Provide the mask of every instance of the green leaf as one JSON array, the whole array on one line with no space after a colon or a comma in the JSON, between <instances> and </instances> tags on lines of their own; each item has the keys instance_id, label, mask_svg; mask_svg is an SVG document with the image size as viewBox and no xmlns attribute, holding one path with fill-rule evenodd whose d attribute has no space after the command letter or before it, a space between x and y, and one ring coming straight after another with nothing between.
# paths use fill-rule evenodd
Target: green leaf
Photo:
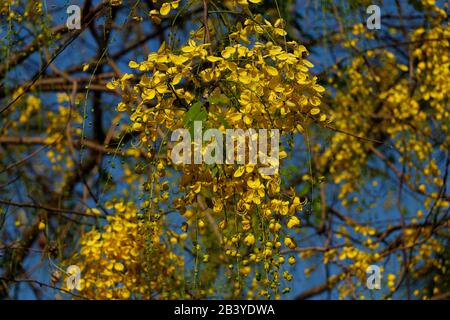
<instances>
[{"instance_id":1,"label":"green leaf","mask_svg":"<svg viewBox=\"0 0 450 320\"><path fill-rule=\"evenodd\" d=\"M195 102L189 109L185 114L184 117L183 122L186 127L192 127L195 121L202 121L206 120L207 116L206 112L202 106L201 102Z\"/></svg>"},{"instance_id":2,"label":"green leaf","mask_svg":"<svg viewBox=\"0 0 450 320\"><path fill-rule=\"evenodd\" d=\"M222 95L214 95L207 98L208 102L212 103L210 104L215 104L215 105L219 104L224 105L228 104L228 98Z\"/></svg>"},{"instance_id":3,"label":"green leaf","mask_svg":"<svg viewBox=\"0 0 450 320\"><path fill-rule=\"evenodd\" d=\"M230 125L224 117L218 114L214 113L211 113L218 117L219 122L226 128L224 129L231 129L231 126Z\"/></svg>"},{"instance_id":4,"label":"green leaf","mask_svg":"<svg viewBox=\"0 0 450 320\"><path fill-rule=\"evenodd\" d=\"M205 121L207 118L207 112L202 106L201 102L195 102L189 109L185 114L183 119L183 123L186 129L190 132L192 138L194 135L194 122L197 121Z\"/></svg>"}]
</instances>

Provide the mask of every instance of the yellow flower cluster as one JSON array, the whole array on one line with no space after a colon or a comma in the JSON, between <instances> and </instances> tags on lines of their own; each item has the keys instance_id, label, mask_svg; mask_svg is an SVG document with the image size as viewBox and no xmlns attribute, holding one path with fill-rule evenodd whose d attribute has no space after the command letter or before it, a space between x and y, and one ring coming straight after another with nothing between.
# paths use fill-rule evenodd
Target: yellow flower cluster
<instances>
[{"instance_id":1,"label":"yellow flower cluster","mask_svg":"<svg viewBox=\"0 0 450 320\"><path fill-rule=\"evenodd\" d=\"M21 112L19 118L19 123L22 124L26 124L30 119L33 113L37 112L40 108L41 107L41 103L40 99L32 95L29 95L26 99L26 106Z\"/></svg>"},{"instance_id":2,"label":"yellow flower cluster","mask_svg":"<svg viewBox=\"0 0 450 320\"><path fill-rule=\"evenodd\" d=\"M183 279L181 274L176 273L177 268L183 267L183 259L175 254L164 242L159 241L159 236L155 234L151 243L146 245L145 228L143 221L138 218L136 206L132 203L117 202L108 204L108 207L113 207L116 214L107 218L108 223L100 229L95 228L83 235L80 241L82 247L78 254L73 257L70 263L74 263L79 266L81 270L80 295L87 298L106 299L128 299L133 298L148 299L154 297L161 299L181 297L177 291L167 290L165 286L171 283L171 288L181 285Z\"/></svg>"},{"instance_id":3,"label":"yellow flower cluster","mask_svg":"<svg viewBox=\"0 0 450 320\"><path fill-rule=\"evenodd\" d=\"M388 166L395 176L394 166L403 167L403 186L423 198L423 206L427 212L437 207L448 211L449 202L439 198L439 191L444 183L437 159L450 150L449 127L450 105L449 97L450 25L445 21L446 15L431 1L425 1L426 9L439 13L444 19L433 18L428 28L416 28L408 37L411 42L409 62L401 63L394 53L387 49L361 50L344 69L336 70L336 81L330 79L330 83L336 88L336 95L330 99L330 117L334 118L332 126L341 132L335 133L319 158L319 168L329 166L332 180L341 187L339 196L343 205L357 209L364 204L351 194L365 187L367 182L365 171L374 157L376 165ZM354 228L352 232L343 227L338 229L348 245L340 249L330 250L324 254L324 263L335 261L346 264L347 274L342 274L338 288L340 298L353 297L364 285L367 265L375 264L398 251L383 247L379 240L384 235L377 230L353 223L348 226ZM446 274L445 260L433 258L441 256L444 249L442 242L435 238L431 226L421 227L417 220L425 217L424 211L418 210L416 219L412 219L412 225L403 229L399 238L402 247L411 252L407 267L414 280L433 270L441 274ZM383 279L392 295L398 289L399 281L393 273ZM350 237L355 233L365 238L361 247L352 247ZM440 291L436 285L432 293L423 291L423 299ZM354 34L362 35L361 25L356 25L353 30ZM358 48L358 39L353 39L352 47ZM382 203L385 210L390 204L388 199ZM398 255L399 263L405 263L402 256ZM375 181L370 188L377 187L379 183ZM346 79L346 86L341 86L342 79ZM422 294L417 290L414 295ZM376 141L384 141L383 145ZM389 154L389 158L382 157Z\"/></svg>"},{"instance_id":4,"label":"yellow flower cluster","mask_svg":"<svg viewBox=\"0 0 450 320\"><path fill-rule=\"evenodd\" d=\"M245 128L252 127L278 129L285 131L298 130L300 124L305 122L309 115L323 121L327 118L320 114L319 104L324 88L316 83L317 78L309 76L309 70L313 65L303 57L307 52L305 47L294 42L288 42L285 48L272 42L250 42L251 36L268 34L274 37L279 37L285 35L280 27L283 22L279 19L273 26L259 15L254 20L247 20L244 27L229 36L230 45L224 48L219 56L209 54L208 49L212 44L200 44L191 39L177 54L164 44L157 52L149 54L147 60L139 63L131 61L129 66L143 73L137 85L125 95L124 100L118 107L119 111L134 109L131 115L134 130L146 132L147 137L154 141L157 139L157 129L159 124L170 130L184 127L183 117L191 104L202 99L209 103L209 119L220 128L226 125L235 128ZM124 89L128 80L133 79L133 75L127 74L109 84L109 89L119 88ZM203 92L194 93L185 88L196 87Z\"/></svg>"},{"instance_id":5,"label":"yellow flower cluster","mask_svg":"<svg viewBox=\"0 0 450 320\"><path fill-rule=\"evenodd\" d=\"M439 187L441 172L437 169L433 154L433 147L429 138L432 132L429 122L435 123L440 129L444 139L432 140L438 142L440 150L444 152L450 148L449 127L445 119L449 118L449 58L449 46L450 27L448 24L435 26L427 31L420 27L411 36L413 42L421 43L412 52L413 67L399 63L393 53L384 49L366 51L366 58L359 56L354 58L346 70L337 72L338 77L344 76L351 81L346 88L339 88L332 104L338 107L330 112L334 120L333 124L338 130L352 134L335 134L321 159L320 165L325 167L329 163L334 182L341 185L340 197L345 205L349 204L347 195L357 190L362 174L361 170L368 160L369 150L375 143L370 140L392 139L402 156L401 160L407 167L406 172L417 173L416 179L408 181L412 185L419 185L421 180ZM378 61L372 65L370 61ZM431 40L419 41L424 38ZM364 139L354 138L355 135ZM417 188L421 193L425 191ZM407 74L406 78L400 75Z\"/></svg>"},{"instance_id":6,"label":"yellow flower cluster","mask_svg":"<svg viewBox=\"0 0 450 320\"><path fill-rule=\"evenodd\" d=\"M233 32L226 34L220 44L197 40L199 32L191 32L191 38L179 49L165 43L155 52L149 54L147 60L139 62L131 61L128 66L136 71L110 83L107 88L121 91L123 98L116 108L120 111L130 113L131 129L138 133L143 146L150 150L158 150L159 159L152 162L155 168L147 184L149 200L148 210L162 220L159 214L171 199L174 208L186 218L181 229L188 234L194 248L195 266L194 284L198 287L200 256L207 265L229 265L227 273L233 285L231 297L240 297L245 277L253 276L252 283L258 283L247 296L279 297L278 291L282 275L287 282L293 280L288 271L280 272L285 260L280 249L294 250L297 245L291 230L296 230L301 222L297 216L302 209L303 204L293 190L284 190L279 174L268 176L259 173L260 165L178 165L173 168L182 173L176 188L170 188L162 181L172 164L170 158L170 148L165 149L167 135L179 128L189 128L189 119L201 120L205 128L217 128L223 132L227 129L279 129L283 138L288 133L303 131L303 126L312 121L322 122L327 119L320 109L321 95L325 90L308 71L313 65L306 59L307 49L295 41L285 42L284 21L280 19L271 24L259 14L236 25ZM222 253L213 258L210 254L211 241L222 247ZM173 245L187 242L168 237ZM237 1L236 5L247 5L247 1ZM210 34L220 32L211 26ZM197 106L197 114L191 115L193 107ZM280 151L280 158L286 157L286 151ZM169 13L166 4L162 13ZM296 259L289 259L291 265Z\"/></svg>"}]
</instances>

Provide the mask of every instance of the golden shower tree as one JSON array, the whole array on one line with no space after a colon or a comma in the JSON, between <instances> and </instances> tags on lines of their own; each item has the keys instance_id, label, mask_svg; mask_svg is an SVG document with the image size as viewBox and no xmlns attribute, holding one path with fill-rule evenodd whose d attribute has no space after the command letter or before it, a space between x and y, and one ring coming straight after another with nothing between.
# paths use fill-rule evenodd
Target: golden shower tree
<instances>
[{"instance_id":1,"label":"golden shower tree","mask_svg":"<svg viewBox=\"0 0 450 320\"><path fill-rule=\"evenodd\" d=\"M358 15L370 4L352 0L338 5L331 1L299 6L293 1L232 0L150 1L85 1L81 9L80 29L70 30L65 26L66 8L33 2L10 0L0 6L2 33L0 148L0 296L5 297L27 297L21 289L28 286L36 298L62 296L85 299L187 299L212 298L265 299L326 297L358 299L371 298L447 298L449 293L448 260L449 193L447 189L449 160L449 41L448 6L430 1L388 4L391 14L382 15L382 30L368 30ZM172 162L172 133L179 129L193 130L195 122L201 122L204 130L251 129L280 130L280 169L273 175L264 174L264 164L214 163L182 164ZM371 291L366 288L366 269L377 264L383 273L381 291ZM75 290L67 286L68 268L72 264L81 270L80 282ZM203 155L211 152L207 145L194 145Z\"/></svg>"}]
</instances>

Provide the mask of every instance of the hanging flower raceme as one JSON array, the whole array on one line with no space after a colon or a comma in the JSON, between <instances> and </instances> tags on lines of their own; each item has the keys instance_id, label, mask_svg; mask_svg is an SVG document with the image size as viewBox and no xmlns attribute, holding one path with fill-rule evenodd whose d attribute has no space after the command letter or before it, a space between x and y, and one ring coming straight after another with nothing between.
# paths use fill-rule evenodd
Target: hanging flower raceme
<instances>
[{"instance_id":1,"label":"hanging flower raceme","mask_svg":"<svg viewBox=\"0 0 450 320\"><path fill-rule=\"evenodd\" d=\"M201 122L204 129L217 129L224 135L228 129L239 130L260 129L279 130L281 141L277 141L276 147L283 147L283 139L286 135L303 130L303 126L312 121L322 122L327 119L320 109L321 95L325 90L310 73L311 64L306 58L308 49L294 41L285 42L286 33L281 18L273 24L257 15L240 23L218 43L204 41L207 33L219 33L215 28L191 32L191 37L181 48L164 43L157 52L150 53L145 61L131 61L128 66L135 71L109 83L108 89L121 91L123 99L116 108L121 112L129 112L132 130L138 137L142 146L150 152L149 164L152 168L145 188L148 196L145 225L176 223L180 231L147 228L147 237L181 248L190 245L193 259L191 288L193 297L200 297L206 294L217 293L214 283L219 280L201 271L209 269L216 270L225 266L225 275L230 279L228 291L221 290L220 295L232 297L280 297L280 287L293 279L284 263L284 250L296 250L295 234L301 224L300 214L303 204L294 190L285 188L279 172L269 175L260 170L265 166L261 163L174 163L171 158L172 141L168 141L171 133L178 129L193 131L194 123ZM169 208L182 214L182 221L163 214ZM199 148L201 155L206 154L205 146L194 143L192 149ZM168 175L173 169L178 172L176 183ZM281 148L279 159L286 158L287 152ZM246 281L250 284L251 290L244 291ZM238 152L234 143L230 154ZM249 142L253 139L250 133L246 138ZM251 152L246 144L245 154ZM290 259L290 264L295 263L295 259ZM278 157L275 161L278 168ZM245 1L237 1L242 5Z\"/></svg>"}]
</instances>

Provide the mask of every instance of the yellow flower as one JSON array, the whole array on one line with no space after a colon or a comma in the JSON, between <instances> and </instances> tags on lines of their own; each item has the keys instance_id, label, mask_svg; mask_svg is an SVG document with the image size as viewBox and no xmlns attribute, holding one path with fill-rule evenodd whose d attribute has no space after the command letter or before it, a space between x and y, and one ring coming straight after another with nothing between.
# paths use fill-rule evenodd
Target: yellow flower
<instances>
[{"instance_id":1,"label":"yellow flower","mask_svg":"<svg viewBox=\"0 0 450 320\"><path fill-rule=\"evenodd\" d=\"M273 67L269 66L268 67L267 65L266 70L268 73L270 75L276 77L274 76L278 76L278 74L279 74L277 69Z\"/></svg>"},{"instance_id":2,"label":"yellow flower","mask_svg":"<svg viewBox=\"0 0 450 320\"><path fill-rule=\"evenodd\" d=\"M418 189L421 193L425 193L426 191L426 186L424 184L420 184L422 185L419 185Z\"/></svg>"},{"instance_id":3,"label":"yellow flower","mask_svg":"<svg viewBox=\"0 0 450 320\"><path fill-rule=\"evenodd\" d=\"M183 215L185 217L188 219L190 219L194 214L193 210L187 209Z\"/></svg>"},{"instance_id":4,"label":"yellow flower","mask_svg":"<svg viewBox=\"0 0 450 320\"><path fill-rule=\"evenodd\" d=\"M318 108L313 108L310 110L310 114L314 116L315 115L319 114L320 113L320 109Z\"/></svg>"},{"instance_id":5,"label":"yellow flower","mask_svg":"<svg viewBox=\"0 0 450 320\"><path fill-rule=\"evenodd\" d=\"M245 166L239 166L239 168L234 172L233 176L236 178L241 177L245 171Z\"/></svg>"},{"instance_id":6,"label":"yellow flower","mask_svg":"<svg viewBox=\"0 0 450 320\"><path fill-rule=\"evenodd\" d=\"M124 266L122 263L118 262L117 261L114 265L114 269L119 272L123 271L125 267Z\"/></svg>"},{"instance_id":7,"label":"yellow flower","mask_svg":"<svg viewBox=\"0 0 450 320\"><path fill-rule=\"evenodd\" d=\"M213 199L214 208L213 206L213 212L218 214L223 212L223 202L220 200Z\"/></svg>"},{"instance_id":8,"label":"yellow flower","mask_svg":"<svg viewBox=\"0 0 450 320\"><path fill-rule=\"evenodd\" d=\"M169 14L171 9L171 7L170 3L166 3L168 2L164 3L163 4L160 10L160 14L163 16L165 16Z\"/></svg>"},{"instance_id":9,"label":"yellow flower","mask_svg":"<svg viewBox=\"0 0 450 320\"><path fill-rule=\"evenodd\" d=\"M46 225L43 221L40 221L38 227L38 229L42 231L43 230L45 229Z\"/></svg>"},{"instance_id":10,"label":"yellow flower","mask_svg":"<svg viewBox=\"0 0 450 320\"><path fill-rule=\"evenodd\" d=\"M130 298L130 293L127 289L123 289L121 293L121 298L125 300Z\"/></svg>"},{"instance_id":11,"label":"yellow flower","mask_svg":"<svg viewBox=\"0 0 450 320\"><path fill-rule=\"evenodd\" d=\"M201 229L205 228L205 224L203 220L199 219L201 220L198 220L198 227Z\"/></svg>"},{"instance_id":12,"label":"yellow flower","mask_svg":"<svg viewBox=\"0 0 450 320\"><path fill-rule=\"evenodd\" d=\"M389 282L390 281L395 281L396 277L394 274L389 274L387 278Z\"/></svg>"},{"instance_id":13,"label":"yellow flower","mask_svg":"<svg viewBox=\"0 0 450 320\"><path fill-rule=\"evenodd\" d=\"M297 227L299 224L300 226L300 220L295 216L291 216L293 217L290 217L287 223L287 227L291 229Z\"/></svg>"},{"instance_id":14,"label":"yellow flower","mask_svg":"<svg viewBox=\"0 0 450 320\"><path fill-rule=\"evenodd\" d=\"M273 199L271 202L271 206L275 212L279 213L279 214L284 216L288 214L289 212L289 201L284 201L276 199Z\"/></svg>"},{"instance_id":15,"label":"yellow flower","mask_svg":"<svg viewBox=\"0 0 450 320\"><path fill-rule=\"evenodd\" d=\"M224 59L228 59L236 52L236 48L234 47L226 47L225 50L223 50L221 54Z\"/></svg>"},{"instance_id":16,"label":"yellow flower","mask_svg":"<svg viewBox=\"0 0 450 320\"><path fill-rule=\"evenodd\" d=\"M255 242L255 238L253 234L248 234L244 239L244 243L248 246L252 246Z\"/></svg>"},{"instance_id":17,"label":"yellow flower","mask_svg":"<svg viewBox=\"0 0 450 320\"><path fill-rule=\"evenodd\" d=\"M296 241L289 236L284 239L284 243L287 247L291 249L295 249L297 246L295 242Z\"/></svg>"},{"instance_id":18,"label":"yellow flower","mask_svg":"<svg viewBox=\"0 0 450 320\"><path fill-rule=\"evenodd\" d=\"M260 204L261 202L261 198L265 196L264 185L260 182L259 178L254 179L256 180L249 180L248 179L247 184L249 188L249 191L246 198L247 202L252 202L256 204Z\"/></svg>"}]
</instances>

